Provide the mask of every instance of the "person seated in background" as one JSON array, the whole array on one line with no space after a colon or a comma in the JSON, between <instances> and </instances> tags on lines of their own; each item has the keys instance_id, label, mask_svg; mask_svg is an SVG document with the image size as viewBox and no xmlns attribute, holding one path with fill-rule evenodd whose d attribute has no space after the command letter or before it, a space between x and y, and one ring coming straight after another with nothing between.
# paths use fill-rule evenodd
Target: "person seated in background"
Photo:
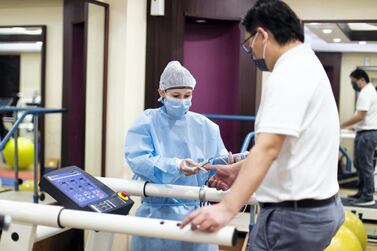
<instances>
[{"instance_id":1,"label":"person seated in background","mask_svg":"<svg viewBox=\"0 0 377 251\"><path fill-rule=\"evenodd\" d=\"M375 201L373 197L374 189L374 173L373 158L375 150L377 146L377 93L372 83L369 82L369 77L366 72L360 69L355 69L350 75L351 83L354 90L359 93L356 104L356 114L342 123L341 124L341 129L355 125L356 132L354 156L354 165L357 171L359 180L358 187L358 192L354 195L348 197L354 199L353 205L366 206L374 205Z\"/></svg>"},{"instance_id":2,"label":"person seated in background","mask_svg":"<svg viewBox=\"0 0 377 251\"><path fill-rule=\"evenodd\" d=\"M128 131L125 143L125 158L135 175L145 181L162 184L170 184L192 186L203 186L208 178L208 173L200 172L201 168L198 163L214 156L228 154L220 135L219 127L204 116L190 111L196 81L189 71L177 61L171 61L165 68L160 78L159 91L160 96L159 101L164 105L158 109L146 109ZM190 212L199 207L199 201L181 200L173 198L145 197L136 212L137 216L181 221ZM199 244L153 238L139 237L135 236L132 240L131 249L135 251L150 250L194 250L198 251L211 250L218 250L217 245Z\"/></svg>"}]
</instances>

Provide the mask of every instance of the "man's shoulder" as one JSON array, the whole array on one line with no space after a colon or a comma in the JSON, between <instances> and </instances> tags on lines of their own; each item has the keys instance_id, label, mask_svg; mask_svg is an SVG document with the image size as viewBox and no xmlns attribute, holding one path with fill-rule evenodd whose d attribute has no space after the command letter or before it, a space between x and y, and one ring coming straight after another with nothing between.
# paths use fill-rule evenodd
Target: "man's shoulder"
<instances>
[{"instance_id":1,"label":"man's shoulder","mask_svg":"<svg viewBox=\"0 0 377 251\"><path fill-rule=\"evenodd\" d=\"M377 99L377 92L373 86L368 84L367 86L366 86L362 89L361 90L359 94L358 99L367 99L371 98L372 99Z\"/></svg>"}]
</instances>

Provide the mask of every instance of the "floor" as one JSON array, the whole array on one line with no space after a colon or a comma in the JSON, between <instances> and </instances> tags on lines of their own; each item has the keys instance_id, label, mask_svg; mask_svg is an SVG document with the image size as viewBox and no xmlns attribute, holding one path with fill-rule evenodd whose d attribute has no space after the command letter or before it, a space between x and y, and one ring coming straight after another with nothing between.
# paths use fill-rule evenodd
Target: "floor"
<instances>
[{"instance_id":1,"label":"floor","mask_svg":"<svg viewBox=\"0 0 377 251\"><path fill-rule=\"evenodd\" d=\"M377 249L377 244L368 243L367 248L366 246L366 251L376 251Z\"/></svg>"}]
</instances>

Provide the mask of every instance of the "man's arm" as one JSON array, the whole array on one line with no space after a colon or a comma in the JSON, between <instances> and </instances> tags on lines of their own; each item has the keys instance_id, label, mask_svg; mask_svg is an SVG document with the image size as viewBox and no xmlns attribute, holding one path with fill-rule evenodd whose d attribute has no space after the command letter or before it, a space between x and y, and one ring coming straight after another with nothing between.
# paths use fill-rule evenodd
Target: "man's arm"
<instances>
[{"instance_id":1,"label":"man's arm","mask_svg":"<svg viewBox=\"0 0 377 251\"><path fill-rule=\"evenodd\" d=\"M351 118L347 120L342 123L341 123L340 127L343 129L353 125L365 119L367 112L368 111L357 111L356 115L352 116Z\"/></svg>"},{"instance_id":2,"label":"man's arm","mask_svg":"<svg viewBox=\"0 0 377 251\"><path fill-rule=\"evenodd\" d=\"M278 156L280 152L286 136L282 135L262 133L258 135L256 143L250 152L247 159L243 163L240 171L229 192L225 196L222 202L214 206L205 207L195 211L188 216L181 224L181 228L191 222L191 228L194 230L198 229L205 232L212 232L217 230L229 222L231 219L248 200L250 197L257 189L262 182L268 171L272 163Z\"/></svg>"},{"instance_id":3,"label":"man's arm","mask_svg":"<svg viewBox=\"0 0 377 251\"><path fill-rule=\"evenodd\" d=\"M268 171L272 163L278 156L280 152L286 136L273 134L260 134L255 145L250 152L249 156L243 164L237 178L233 184L230 191L224 198L224 203L233 207L232 208L233 212L237 213L242 206L248 201L250 197L257 189L262 182Z\"/></svg>"}]
</instances>

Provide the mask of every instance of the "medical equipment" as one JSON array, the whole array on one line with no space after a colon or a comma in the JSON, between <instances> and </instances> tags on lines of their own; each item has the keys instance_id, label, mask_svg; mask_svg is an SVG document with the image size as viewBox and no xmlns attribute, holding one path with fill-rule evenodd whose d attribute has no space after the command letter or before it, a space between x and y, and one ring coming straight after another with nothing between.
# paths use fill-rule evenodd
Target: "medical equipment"
<instances>
[{"instance_id":1,"label":"medical equipment","mask_svg":"<svg viewBox=\"0 0 377 251\"><path fill-rule=\"evenodd\" d=\"M95 211L101 213L110 213L127 215L134 203L128 196L127 192L120 192L116 193L108 187L81 169L75 166L70 166L47 173L42 178L40 185L41 190L46 192L63 205L65 208L89 211Z\"/></svg>"},{"instance_id":2,"label":"medical equipment","mask_svg":"<svg viewBox=\"0 0 377 251\"><path fill-rule=\"evenodd\" d=\"M103 250L111 250L113 233L122 233L157 238L162 238L200 243L208 243L224 245L234 245L237 237L236 228L227 226L214 233L209 234L191 231L189 225L183 229L179 228L180 222L176 221L109 214L118 212L104 209L100 212L91 207L82 205L92 205L97 202L101 202L112 197L110 189L98 180L105 180L108 186L117 191L127 190L132 194L137 194L146 196L155 194L169 197L174 196L171 192L181 191L181 197L196 199L198 197L205 199L207 190L209 197L218 201L222 198L223 192L208 189L196 188L200 191L190 191L190 187L174 189L177 186L161 185L108 178L95 179L77 167L67 167L44 175L42 182L43 190L47 191L64 206L79 208L80 210L67 209L61 206L44 205L0 200L0 214L11 216L14 222L10 227L9 231L3 232L0 243L0 250L31 250L34 242L42 240L71 228L94 230L89 232L86 250L96 251ZM99 190L110 197L96 196L94 202L92 196L88 197L88 191L93 191L92 188L85 187L79 188L80 183L92 186L98 191L92 194L97 194ZM71 185L62 183L73 181L74 190L70 192ZM104 204L112 204L110 200ZM127 186L128 181L131 185ZM122 189L126 187L131 189ZM90 210L88 212L81 210Z\"/></svg>"}]
</instances>

